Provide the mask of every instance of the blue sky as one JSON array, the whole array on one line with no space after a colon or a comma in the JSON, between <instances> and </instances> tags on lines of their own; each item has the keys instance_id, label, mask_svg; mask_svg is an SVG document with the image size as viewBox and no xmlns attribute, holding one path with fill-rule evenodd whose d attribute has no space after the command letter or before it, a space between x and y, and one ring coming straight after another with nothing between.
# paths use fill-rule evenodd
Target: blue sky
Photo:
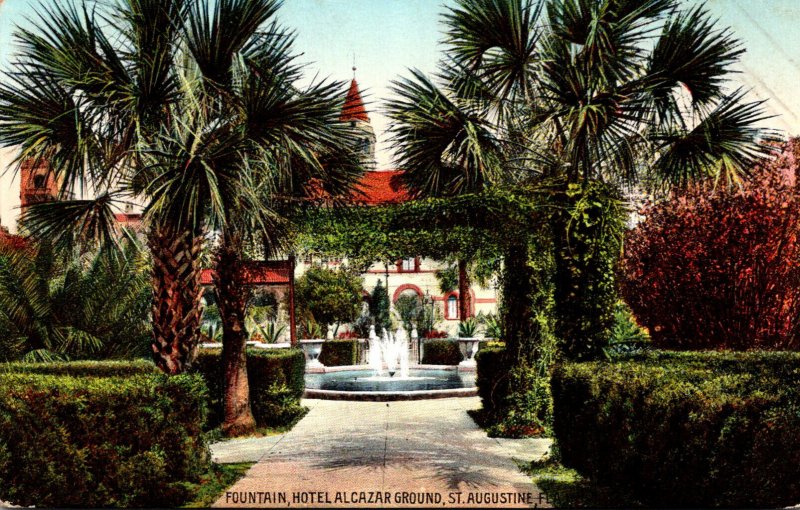
<instances>
[{"instance_id":1,"label":"blue sky","mask_svg":"<svg viewBox=\"0 0 800 510\"><path fill-rule=\"evenodd\" d=\"M357 68L357 78L370 103L371 117L379 138L378 168L391 168L391 156L385 143L379 143L387 122L379 113L380 99L388 96L390 82L414 67L430 73L440 55L441 26L439 18L448 0L286 0L279 14L281 22L297 31L297 49L303 53L303 61L309 63L309 72L340 80L351 79L354 55ZM791 134L800 134L800 110L796 98L800 97L800 42L800 0L707 0L707 8L743 42L748 51L743 57L736 80L752 92L754 98L768 99L767 109L778 116L770 124ZM25 22L25 16L30 15L39 0L0 0L0 65L5 68L14 49L11 34L14 25ZM7 176L0 179L0 217L6 225L16 201L17 191ZM686 0L687 5L697 5L697 0ZM0 168L7 158L0 154Z\"/></svg>"}]
</instances>

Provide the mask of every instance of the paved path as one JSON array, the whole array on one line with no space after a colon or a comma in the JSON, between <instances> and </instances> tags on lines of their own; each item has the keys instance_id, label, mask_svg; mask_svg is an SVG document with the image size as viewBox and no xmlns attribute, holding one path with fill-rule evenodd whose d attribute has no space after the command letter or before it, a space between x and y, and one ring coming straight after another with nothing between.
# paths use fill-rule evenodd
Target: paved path
<instances>
[{"instance_id":1,"label":"paved path","mask_svg":"<svg viewBox=\"0 0 800 510\"><path fill-rule=\"evenodd\" d=\"M548 506L528 476L521 473L514 459L529 461L544 455L549 447L549 440L501 440L488 438L467 414L465 410L480 407L478 398L456 398L450 399L383 403L307 400L303 403L311 408L310 413L285 435L220 443L211 448L218 462L258 461L245 476L224 494L215 506L285 507L369 507L414 506L525 507Z\"/></svg>"}]
</instances>

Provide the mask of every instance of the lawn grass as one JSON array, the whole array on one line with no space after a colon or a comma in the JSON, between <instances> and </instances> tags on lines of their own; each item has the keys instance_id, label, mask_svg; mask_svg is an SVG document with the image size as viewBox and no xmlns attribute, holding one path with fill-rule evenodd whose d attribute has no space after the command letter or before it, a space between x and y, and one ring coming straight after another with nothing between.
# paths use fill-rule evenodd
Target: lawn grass
<instances>
[{"instance_id":1,"label":"lawn grass","mask_svg":"<svg viewBox=\"0 0 800 510\"><path fill-rule=\"evenodd\" d=\"M533 482L546 496L548 501L556 508L632 508L644 506L629 496L607 488L599 486L584 478L574 470L564 467L554 459L547 457L543 460L533 462L523 467L523 471L532 477Z\"/></svg>"},{"instance_id":2,"label":"lawn grass","mask_svg":"<svg viewBox=\"0 0 800 510\"><path fill-rule=\"evenodd\" d=\"M190 489L195 494L193 499L189 502L183 505L182 508L204 508L209 507L221 497L223 493L244 475L254 463L234 463L230 464L213 464L208 474L203 477L199 483L190 485Z\"/></svg>"}]
</instances>

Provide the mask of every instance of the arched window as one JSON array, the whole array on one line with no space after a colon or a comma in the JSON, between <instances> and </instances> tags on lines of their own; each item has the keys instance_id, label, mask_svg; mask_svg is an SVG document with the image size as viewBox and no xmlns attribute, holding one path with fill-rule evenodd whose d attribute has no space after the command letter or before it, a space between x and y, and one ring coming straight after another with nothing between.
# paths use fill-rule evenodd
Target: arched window
<instances>
[{"instance_id":1,"label":"arched window","mask_svg":"<svg viewBox=\"0 0 800 510\"><path fill-rule=\"evenodd\" d=\"M450 295L447 300L447 317L451 319L458 319L458 298L454 295Z\"/></svg>"}]
</instances>

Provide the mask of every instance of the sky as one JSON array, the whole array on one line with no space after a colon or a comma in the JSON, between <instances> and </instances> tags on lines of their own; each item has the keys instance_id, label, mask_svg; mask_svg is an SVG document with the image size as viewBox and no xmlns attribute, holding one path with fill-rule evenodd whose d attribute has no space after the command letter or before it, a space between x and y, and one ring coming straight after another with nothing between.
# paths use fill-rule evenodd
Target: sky
<instances>
[{"instance_id":1,"label":"sky","mask_svg":"<svg viewBox=\"0 0 800 510\"><path fill-rule=\"evenodd\" d=\"M308 63L309 79L316 77L347 81L353 78L354 72L366 100L372 123L378 137L377 156L379 170L392 168L392 154L385 142L386 118L380 114L381 100L390 97L391 81L407 74L410 68L417 68L427 73L433 72L442 52L440 16L451 0L285 0L278 16L282 23L297 32L296 49L302 53L302 61ZM753 98L767 100L766 109L775 116L768 124L789 134L800 134L800 70L800 30L796 27L800 16L800 0L706 0L707 9L720 20L720 26L728 26L747 50L738 68L736 83L750 90ZM40 0L0 0L0 80L15 52L12 36L15 25L24 25ZM19 200L18 184L10 171L0 178L0 222L14 230ZM15 153L12 149L0 150L0 173L4 173ZM685 0L686 5L696 5L700 0Z\"/></svg>"}]
</instances>

